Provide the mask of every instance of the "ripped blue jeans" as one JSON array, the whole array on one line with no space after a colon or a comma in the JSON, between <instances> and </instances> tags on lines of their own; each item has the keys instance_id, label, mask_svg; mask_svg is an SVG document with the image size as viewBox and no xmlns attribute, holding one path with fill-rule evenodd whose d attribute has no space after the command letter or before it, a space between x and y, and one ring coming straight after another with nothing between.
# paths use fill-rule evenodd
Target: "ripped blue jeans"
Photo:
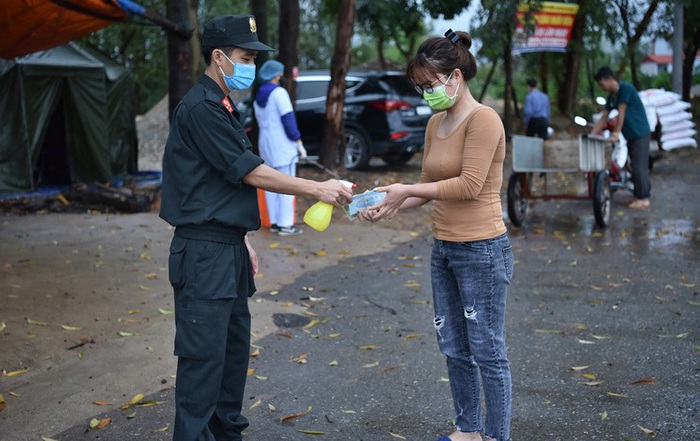
<instances>
[{"instance_id":1,"label":"ripped blue jeans","mask_svg":"<svg viewBox=\"0 0 700 441\"><path fill-rule=\"evenodd\" d=\"M505 316L507 288L511 280L513 269L513 258L512 247L506 234L494 238L472 242L449 242L435 239L431 259L431 273L435 315L434 322L440 351L446 356L448 372L455 411L455 422L458 430L465 432L482 432L486 437L499 441L510 441L511 405L511 376L505 341ZM482 389L484 398L486 419L483 423L481 403Z\"/></svg>"}]
</instances>

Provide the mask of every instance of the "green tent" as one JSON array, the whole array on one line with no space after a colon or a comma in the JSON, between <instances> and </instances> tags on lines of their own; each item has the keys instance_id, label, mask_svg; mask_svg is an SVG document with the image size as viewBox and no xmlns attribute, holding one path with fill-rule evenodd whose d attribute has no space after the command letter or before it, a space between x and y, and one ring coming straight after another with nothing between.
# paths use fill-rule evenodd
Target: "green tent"
<instances>
[{"instance_id":1,"label":"green tent","mask_svg":"<svg viewBox=\"0 0 700 441\"><path fill-rule=\"evenodd\" d=\"M71 43L11 60L0 59L0 193L30 192L44 186L65 185L81 182L109 182L137 169L137 152L133 84L132 76L125 68L100 55L89 52Z\"/></svg>"}]
</instances>

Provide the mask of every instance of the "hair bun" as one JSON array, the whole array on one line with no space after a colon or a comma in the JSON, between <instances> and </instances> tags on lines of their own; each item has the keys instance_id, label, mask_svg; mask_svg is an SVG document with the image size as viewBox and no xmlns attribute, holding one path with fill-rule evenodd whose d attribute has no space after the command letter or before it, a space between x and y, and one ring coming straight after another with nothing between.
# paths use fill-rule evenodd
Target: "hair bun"
<instances>
[{"instance_id":1,"label":"hair bun","mask_svg":"<svg viewBox=\"0 0 700 441\"><path fill-rule=\"evenodd\" d=\"M464 31L457 31L455 32L460 38L460 40L462 44L466 46L467 49L470 49L472 45L472 39L470 34Z\"/></svg>"}]
</instances>

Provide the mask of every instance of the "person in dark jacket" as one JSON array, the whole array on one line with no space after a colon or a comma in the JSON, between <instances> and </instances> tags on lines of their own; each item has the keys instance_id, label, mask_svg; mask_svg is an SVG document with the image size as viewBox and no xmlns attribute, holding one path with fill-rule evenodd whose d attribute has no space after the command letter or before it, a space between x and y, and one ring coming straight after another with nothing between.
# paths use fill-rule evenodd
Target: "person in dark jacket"
<instances>
[{"instance_id":1,"label":"person in dark jacket","mask_svg":"<svg viewBox=\"0 0 700 441\"><path fill-rule=\"evenodd\" d=\"M160 216L175 228L169 256L169 278L174 290L175 320L176 332L173 352L178 358L176 384L176 411L173 440L178 441L240 441L249 421L241 414L250 348L250 315L247 298L255 292L254 278L257 271L257 256L248 239L247 233L261 226L256 187L281 193L309 196L337 206L352 199L352 191L338 181L319 182L288 176L264 164L262 159L253 153L251 143L238 119L238 112L228 96L231 91L248 89L255 77L255 61L258 51L274 51L270 47L258 41L255 17L247 15L228 15L215 18L205 25L201 39L206 68L204 74L182 99L174 113L163 159L162 198Z\"/></svg>"}]
</instances>

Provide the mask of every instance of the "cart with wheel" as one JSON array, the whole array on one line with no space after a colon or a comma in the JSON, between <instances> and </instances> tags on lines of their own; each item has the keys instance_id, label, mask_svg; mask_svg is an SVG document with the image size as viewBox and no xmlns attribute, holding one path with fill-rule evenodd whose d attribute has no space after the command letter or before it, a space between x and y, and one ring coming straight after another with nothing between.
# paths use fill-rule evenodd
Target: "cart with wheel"
<instances>
[{"instance_id":1,"label":"cart with wheel","mask_svg":"<svg viewBox=\"0 0 700 441\"><path fill-rule=\"evenodd\" d=\"M606 138L589 135L580 135L578 139L578 167L549 167L545 165L545 150L544 141L540 138L515 135L512 139L513 174L509 178L507 194L507 206L508 214L512 224L516 226L521 226L525 220L530 200L538 199L545 200L557 199L592 200L595 220L596 224L603 229L609 224L611 209L611 194L609 174L606 169L606 159L605 154L606 146L610 144ZM587 194L557 193L547 193L546 173L585 173L587 181ZM544 184L541 189L533 190L533 180L536 175L544 176Z\"/></svg>"}]
</instances>

